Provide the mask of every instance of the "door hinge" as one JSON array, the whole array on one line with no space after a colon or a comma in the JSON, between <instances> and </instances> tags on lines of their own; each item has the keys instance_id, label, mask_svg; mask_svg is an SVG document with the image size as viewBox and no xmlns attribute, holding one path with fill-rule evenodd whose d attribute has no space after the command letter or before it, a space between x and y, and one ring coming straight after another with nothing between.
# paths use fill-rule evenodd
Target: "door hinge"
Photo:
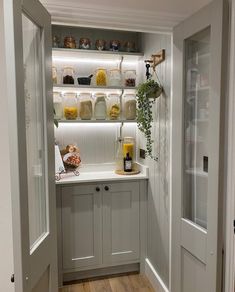
<instances>
[{"instance_id":1,"label":"door hinge","mask_svg":"<svg viewBox=\"0 0 235 292\"><path fill-rule=\"evenodd\" d=\"M235 235L235 219L233 222L234 233Z\"/></svg>"},{"instance_id":2,"label":"door hinge","mask_svg":"<svg viewBox=\"0 0 235 292\"><path fill-rule=\"evenodd\" d=\"M15 281L14 274L12 274L11 277L11 282L14 283Z\"/></svg>"}]
</instances>

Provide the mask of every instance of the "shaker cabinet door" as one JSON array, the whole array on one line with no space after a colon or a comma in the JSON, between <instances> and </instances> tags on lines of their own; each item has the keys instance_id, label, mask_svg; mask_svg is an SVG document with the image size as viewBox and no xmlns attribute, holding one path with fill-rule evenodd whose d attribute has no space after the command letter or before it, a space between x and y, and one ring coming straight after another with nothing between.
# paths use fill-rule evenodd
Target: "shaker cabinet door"
<instances>
[{"instance_id":1,"label":"shaker cabinet door","mask_svg":"<svg viewBox=\"0 0 235 292\"><path fill-rule=\"evenodd\" d=\"M98 265L102 263L102 232L101 193L101 186L93 185L86 185L82 186L74 186L62 188L62 232L63 266L63 270L69 270L90 267Z\"/></svg>"},{"instance_id":2,"label":"shaker cabinet door","mask_svg":"<svg viewBox=\"0 0 235 292\"><path fill-rule=\"evenodd\" d=\"M139 208L140 207L139 200L139 182L131 182L126 183L122 183L104 184L103 187L103 264L112 265L139 261L139 244L140 240L139 227L139 221L140 217Z\"/></svg>"}]
</instances>

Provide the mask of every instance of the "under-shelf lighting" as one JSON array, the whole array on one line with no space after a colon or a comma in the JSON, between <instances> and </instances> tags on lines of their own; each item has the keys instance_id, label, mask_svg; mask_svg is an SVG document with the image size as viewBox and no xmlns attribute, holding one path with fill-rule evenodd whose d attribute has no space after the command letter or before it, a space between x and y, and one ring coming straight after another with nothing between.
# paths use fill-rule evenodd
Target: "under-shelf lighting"
<instances>
[{"instance_id":1,"label":"under-shelf lighting","mask_svg":"<svg viewBox=\"0 0 235 292\"><path fill-rule=\"evenodd\" d=\"M100 59L84 58L77 58L59 57L54 57L52 58L53 62L66 63L81 63L98 64L119 64L121 60L119 59ZM135 64L139 61L132 61L128 60L130 61L123 61L123 65L129 66L130 65L137 65Z\"/></svg>"}]
</instances>

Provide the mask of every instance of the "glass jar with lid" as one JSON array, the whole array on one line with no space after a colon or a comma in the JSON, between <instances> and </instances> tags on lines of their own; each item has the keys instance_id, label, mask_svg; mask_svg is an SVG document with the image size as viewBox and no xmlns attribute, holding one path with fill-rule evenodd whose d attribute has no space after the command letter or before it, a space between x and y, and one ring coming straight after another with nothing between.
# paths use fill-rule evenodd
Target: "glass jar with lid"
<instances>
[{"instance_id":1,"label":"glass jar with lid","mask_svg":"<svg viewBox=\"0 0 235 292\"><path fill-rule=\"evenodd\" d=\"M107 86L107 70L103 68L98 68L96 71L96 85L99 86Z\"/></svg>"},{"instance_id":2,"label":"glass jar with lid","mask_svg":"<svg viewBox=\"0 0 235 292\"><path fill-rule=\"evenodd\" d=\"M107 97L109 97L108 102L108 115L110 120L115 120L119 119L121 110L120 105L120 95L118 94L112 93Z\"/></svg>"},{"instance_id":3,"label":"glass jar with lid","mask_svg":"<svg viewBox=\"0 0 235 292\"><path fill-rule=\"evenodd\" d=\"M121 86L121 73L120 69L116 68L117 69L113 69L109 70L109 85L112 86Z\"/></svg>"},{"instance_id":4,"label":"glass jar with lid","mask_svg":"<svg viewBox=\"0 0 235 292\"><path fill-rule=\"evenodd\" d=\"M59 92L53 92L53 97L54 113L54 118L57 119L62 119L63 117L63 107L61 93Z\"/></svg>"},{"instance_id":5,"label":"glass jar with lid","mask_svg":"<svg viewBox=\"0 0 235 292\"><path fill-rule=\"evenodd\" d=\"M63 70L63 84L74 84L74 79L75 71L73 67L64 67Z\"/></svg>"},{"instance_id":6,"label":"glass jar with lid","mask_svg":"<svg viewBox=\"0 0 235 292\"><path fill-rule=\"evenodd\" d=\"M125 73L125 86L130 87L135 87L136 85L136 70L127 70L123 73Z\"/></svg>"},{"instance_id":7,"label":"glass jar with lid","mask_svg":"<svg viewBox=\"0 0 235 292\"><path fill-rule=\"evenodd\" d=\"M124 137L123 144L123 157L124 159L127 155L128 152L129 154L129 158L130 156L133 162L135 159L135 139L132 137Z\"/></svg>"},{"instance_id":8,"label":"glass jar with lid","mask_svg":"<svg viewBox=\"0 0 235 292\"><path fill-rule=\"evenodd\" d=\"M84 120L91 120L92 118L92 97L90 93L84 92L82 93L80 93L79 98L80 108L80 112L79 114L81 119Z\"/></svg>"},{"instance_id":9,"label":"glass jar with lid","mask_svg":"<svg viewBox=\"0 0 235 292\"><path fill-rule=\"evenodd\" d=\"M70 120L76 120L78 116L78 104L77 97L76 93L72 92L67 92L65 93L64 94L64 115L65 119Z\"/></svg>"},{"instance_id":10,"label":"glass jar with lid","mask_svg":"<svg viewBox=\"0 0 235 292\"><path fill-rule=\"evenodd\" d=\"M95 102L94 111L94 115L97 120L105 120L107 116L107 110L106 95L103 93L96 93L95 96Z\"/></svg>"},{"instance_id":11,"label":"glass jar with lid","mask_svg":"<svg viewBox=\"0 0 235 292\"><path fill-rule=\"evenodd\" d=\"M124 97L124 112L124 116L126 120L135 120L136 118L136 95L134 94L125 94Z\"/></svg>"},{"instance_id":12,"label":"glass jar with lid","mask_svg":"<svg viewBox=\"0 0 235 292\"><path fill-rule=\"evenodd\" d=\"M66 36L64 39L64 48L68 48L75 49L76 47L76 41L74 37L70 36Z\"/></svg>"}]
</instances>

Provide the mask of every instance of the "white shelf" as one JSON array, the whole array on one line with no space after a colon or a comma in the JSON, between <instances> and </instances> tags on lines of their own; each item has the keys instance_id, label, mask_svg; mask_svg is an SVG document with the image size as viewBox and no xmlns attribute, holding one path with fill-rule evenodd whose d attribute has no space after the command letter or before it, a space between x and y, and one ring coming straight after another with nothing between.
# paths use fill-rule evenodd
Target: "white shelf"
<instances>
[{"instance_id":1,"label":"white shelf","mask_svg":"<svg viewBox=\"0 0 235 292\"><path fill-rule=\"evenodd\" d=\"M104 86L86 85L80 85L62 84L57 84L59 85L54 85L53 88L54 91L71 90L75 91L88 90L93 90L97 91L100 90L104 91L117 90L121 90L119 91L126 90L135 90L133 91L137 90L137 87L133 87L117 86Z\"/></svg>"},{"instance_id":2,"label":"white shelf","mask_svg":"<svg viewBox=\"0 0 235 292\"><path fill-rule=\"evenodd\" d=\"M88 123L136 123L136 120L126 120L122 119L116 120L93 120L95 119L91 120L66 120L62 119L64 120L58 120L58 123L74 123L72 124L81 123L81 124Z\"/></svg>"},{"instance_id":3,"label":"white shelf","mask_svg":"<svg viewBox=\"0 0 235 292\"><path fill-rule=\"evenodd\" d=\"M143 53L127 52L121 52L107 51L89 50L75 49L57 48L53 48L52 50L52 54L53 58L61 58L65 57L74 58L82 57L82 58L103 59L108 59L112 60L114 58L121 59L122 57L126 60L135 61L137 61L145 55Z\"/></svg>"},{"instance_id":4,"label":"white shelf","mask_svg":"<svg viewBox=\"0 0 235 292\"><path fill-rule=\"evenodd\" d=\"M195 175L200 177L204 177L206 178L208 177L208 173L203 171L204 170L198 169L187 169L186 172L188 174Z\"/></svg>"}]
</instances>

